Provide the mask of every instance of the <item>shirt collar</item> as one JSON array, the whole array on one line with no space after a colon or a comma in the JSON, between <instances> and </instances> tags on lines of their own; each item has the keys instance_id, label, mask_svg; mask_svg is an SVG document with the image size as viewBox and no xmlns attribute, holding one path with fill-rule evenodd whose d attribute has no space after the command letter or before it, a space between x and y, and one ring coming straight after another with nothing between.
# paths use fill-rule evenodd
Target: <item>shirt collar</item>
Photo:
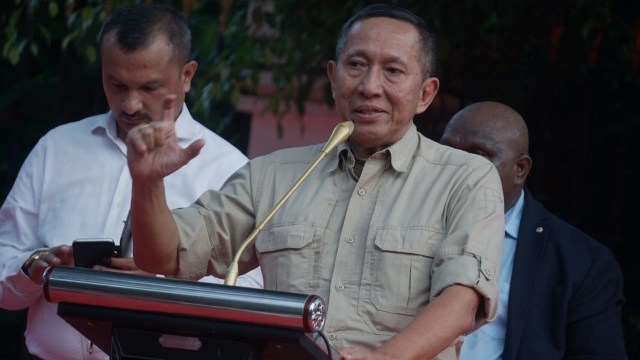
<instances>
[{"instance_id":1,"label":"shirt collar","mask_svg":"<svg viewBox=\"0 0 640 360\"><path fill-rule=\"evenodd\" d=\"M520 225L524 204L524 192L525 191L521 190L518 200L515 204L510 210L506 212L504 216L505 226L505 235L517 240L518 232Z\"/></svg>"},{"instance_id":2,"label":"shirt collar","mask_svg":"<svg viewBox=\"0 0 640 360\"><path fill-rule=\"evenodd\" d=\"M400 140L389 147L385 149L378 151L377 154L388 152L390 159L391 167L399 172L406 172L409 167L412 158L415 152L419 142L419 137L415 124L412 123L410 127ZM333 171L340 165L347 167L353 167L355 160L347 140L346 141L338 145L336 153L337 155L333 161L332 165L329 167L329 171Z\"/></svg>"},{"instance_id":3,"label":"shirt collar","mask_svg":"<svg viewBox=\"0 0 640 360\"><path fill-rule=\"evenodd\" d=\"M109 138L114 141L118 140L117 133L116 124L111 111L107 112L107 113L97 117L90 131L94 134L101 132L106 133Z\"/></svg>"},{"instance_id":4,"label":"shirt collar","mask_svg":"<svg viewBox=\"0 0 640 360\"><path fill-rule=\"evenodd\" d=\"M391 160L391 165L397 172L406 172L408 169L418 146L419 138L416 126L412 123L410 127L400 140L388 148L389 149Z\"/></svg>"}]
</instances>

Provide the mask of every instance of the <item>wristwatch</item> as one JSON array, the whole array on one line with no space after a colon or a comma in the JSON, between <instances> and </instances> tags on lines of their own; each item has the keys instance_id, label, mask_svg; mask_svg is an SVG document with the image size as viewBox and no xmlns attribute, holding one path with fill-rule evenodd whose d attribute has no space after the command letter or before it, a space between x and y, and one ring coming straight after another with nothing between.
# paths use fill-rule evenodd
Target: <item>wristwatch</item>
<instances>
[{"instance_id":1,"label":"wristwatch","mask_svg":"<svg viewBox=\"0 0 640 360\"><path fill-rule=\"evenodd\" d=\"M32 264L39 259L45 254L49 251L47 250L38 250L31 254L24 263L21 268L22 271L28 276L29 276L29 270Z\"/></svg>"}]
</instances>

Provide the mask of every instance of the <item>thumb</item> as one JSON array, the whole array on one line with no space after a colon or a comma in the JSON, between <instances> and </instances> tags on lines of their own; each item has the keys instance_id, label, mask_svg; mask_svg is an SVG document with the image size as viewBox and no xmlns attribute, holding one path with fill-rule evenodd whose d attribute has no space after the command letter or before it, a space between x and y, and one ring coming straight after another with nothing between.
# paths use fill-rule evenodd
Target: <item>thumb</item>
<instances>
[{"instance_id":1,"label":"thumb","mask_svg":"<svg viewBox=\"0 0 640 360\"><path fill-rule=\"evenodd\" d=\"M203 139L198 139L192 143L183 150L183 159L185 164L187 163L198 155L203 147L204 147L205 143Z\"/></svg>"}]
</instances>

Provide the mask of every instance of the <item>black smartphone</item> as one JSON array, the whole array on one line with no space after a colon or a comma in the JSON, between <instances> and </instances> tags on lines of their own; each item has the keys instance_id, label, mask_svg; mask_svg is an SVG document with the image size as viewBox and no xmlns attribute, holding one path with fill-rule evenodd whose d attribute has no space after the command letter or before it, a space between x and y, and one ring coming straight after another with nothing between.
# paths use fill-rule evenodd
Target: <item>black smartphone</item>
<instances>
[{"instance_id":1,"label":"black smartphone","mask_svg":"<svg viewBox=\"0 0 640 360\"><path fill-rule=\"evenodd\" d=\"M112 257L120 257L120 250L118 245L117 247L112 239L102 238L91 238L87 239L75 239L72 244L74 259L74 266L77 267L91 268L95 265L106 265L104 259Z\"/></svg>"}]
</instances>

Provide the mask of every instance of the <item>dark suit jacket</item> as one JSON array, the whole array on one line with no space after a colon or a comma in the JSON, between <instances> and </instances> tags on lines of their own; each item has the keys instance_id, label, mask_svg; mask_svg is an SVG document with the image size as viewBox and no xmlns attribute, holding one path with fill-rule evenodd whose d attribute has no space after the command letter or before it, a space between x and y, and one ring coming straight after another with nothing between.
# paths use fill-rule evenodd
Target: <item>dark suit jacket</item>
<instances>
[{"instance_id":1,"label":"dark suit jacket","mask_svg":"<svg viewBox=\"0 0 640 360\"><path fill-rule=\"evenodd\" d=\"M511 282L505 345L503 359L626 359L621 322L621 308L623 301L623 281L621 271L611 251L579 230L547 211L529 192L525 190L525 202L518 236Z\"/></svg>"}]
</instances>

